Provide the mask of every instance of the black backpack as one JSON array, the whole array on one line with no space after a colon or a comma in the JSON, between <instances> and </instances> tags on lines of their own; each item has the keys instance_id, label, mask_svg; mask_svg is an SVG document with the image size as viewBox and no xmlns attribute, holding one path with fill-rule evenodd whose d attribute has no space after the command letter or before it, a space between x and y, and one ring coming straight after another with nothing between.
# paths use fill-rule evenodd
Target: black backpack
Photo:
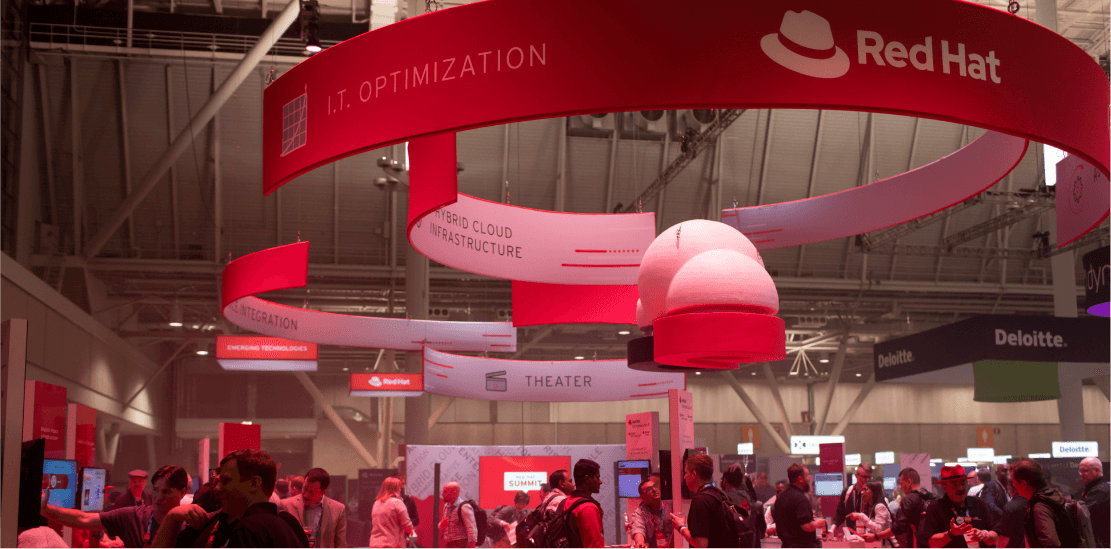
<instances>
[{"instance_id":1,"label":"black backpack","mask_svg":"<svg viewBox=\"0 0 1111 549\"><path fill-rule=\"evenodd\" d=\"M462 506L469 505L472 509L474 516L477 533L477 544L480 545L486 540L488 530L487 517L487 512L480 507L474 500L466 500L460 504L458 512L461 523L465 524L462 513Z\"/></svg>"},{"instance_id":2,"label":"black backpack","mask_svg":"<svg viewBox=\"0 0 1111 549\"><path fill-rule=\"evenodd\" d=\"M1092 527L1091 514L1086 504L1081 501L1073 500L1066 503L1064 507L1065 513L1068 523L1075 533L1075 539L1070 541L1074 547L1088 548L1097 547L1094 537L1094 533ZM1065 539L1061 538L1062 546L1065 546Z\"/></svg>"},{"instance_id":3,"label":"black backpack","mask_svg":"<svg viewBox=\"0 0 1111 549\"><path fill-rule=\"evenodd\" d=\"M552 514L546 521L545 519L543 540L534 537L529 541L538 544L533 546L559 549L575 547L582 547L581 536L573 512L579 506L589 503L595 505L601 510L600 504L590 496L580 498L568 507L566 498L563 502L561 511Z\"/></svg>"},{"instance_id":4,"label":"black backpack","mask_svg":"<svg viewBox=\"0 0 1111 549\"><path fill-rule=\"evenodd\" d=\"M542 500L538 507L522 521L518 523L515 530L517 543L515 547L522 548L530 548L541 547L536 544L542 542L546 537L547 520L549 515L546 511L546 507L550 501L560 495L552 492L549 496Z\"/></svg>"},{"instance_id":5,"label":"black backpack","mask_svg":"<svg viewBox=\"0 0 1111 549\"><path fill-rule=\"evenodd\" d=\"M750 510L736 504L722 491L718 487L708 486L706 491L719 501L721 508L721 517L729 529L731 537L735 536L737 540L737 547L751 548L759 546L755 528L752 523Z\"/></svg>"}]
</instances>

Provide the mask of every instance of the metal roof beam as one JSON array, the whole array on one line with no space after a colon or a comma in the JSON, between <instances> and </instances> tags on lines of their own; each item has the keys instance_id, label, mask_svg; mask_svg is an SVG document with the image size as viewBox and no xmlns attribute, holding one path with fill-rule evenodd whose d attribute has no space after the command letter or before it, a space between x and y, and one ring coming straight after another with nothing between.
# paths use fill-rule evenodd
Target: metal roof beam
<instances>
[{"instance_id":1,"label":"metal roof beam","mask_svg":"<svg viewBox=\"0 0 1111 549\"><path fill-rule=\"evenodd\" d=\"M656 197L660 192L665 187L702 152L710 147L734 121L744 113L745 109L724 109L719 117L709 124L704 132L696 136L689 145L688 149L667 166L656 180L647 187L636 199L621 209L619 213L631 213L636 211L638 205ZM610 198L607 193L607 207Z\"/></svg>"},{"instance_id":2,"label":"metal roof beam","mask_svg":"<svg viewBox=\"0 0 1111 549\"><path fill-rule=\"evenodd\" d=\"M266 54L298 16L300 8L299 0L291 0L281 14L277 17L216 92L209 99L175 140L173 145L164 152L140 182L136 190L127 197L86 246L82 254L85 261L95 257L117 230L160 181L169 168L213 118L220 109Z\"/></svg>"}]
</instances>

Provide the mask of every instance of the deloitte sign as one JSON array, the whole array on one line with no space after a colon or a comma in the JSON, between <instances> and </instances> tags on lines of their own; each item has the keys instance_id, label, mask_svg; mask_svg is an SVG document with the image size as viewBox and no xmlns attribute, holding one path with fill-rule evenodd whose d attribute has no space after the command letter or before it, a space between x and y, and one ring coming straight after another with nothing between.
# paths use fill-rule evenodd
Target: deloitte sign
<instances>
[{"instance_id":1,"label":"deloitte sign","mask_svg":"<svg viewBox=\"0 0 1111 549\"><path fill-rule=\"evenodd\" d=\"M933 329L878 343L873 348L875 381L886 381L988 361L1040 363L1063 363L1106 364L1108 355L1107 350L1111 344L1105 318L1066 318L1039 316L998 315L983 315Z\"/></svg>"},{"instance_id":2,"label":"deloitte sign","mask_svg":"<svg viewBox=\"0 0 1111 549\"><path fill-rule=\"evenodd\" d=\"M1052 457L1057 458L1070 458L1081 457L1098 456L1098 443L1093 441L1084 441L1082 442L1052 442Z\"/></svg>"}]
</instances>

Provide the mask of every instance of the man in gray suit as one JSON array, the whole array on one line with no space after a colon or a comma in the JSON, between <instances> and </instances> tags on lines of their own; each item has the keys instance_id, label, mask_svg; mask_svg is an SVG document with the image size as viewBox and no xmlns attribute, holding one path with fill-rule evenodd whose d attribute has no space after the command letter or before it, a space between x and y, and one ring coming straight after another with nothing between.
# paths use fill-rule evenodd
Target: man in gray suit
<instances>
[{"instance_id":1,"label":"man in gray suit","mask_svg":"<svg viewBox=\"0 0 1111 549\"><path fill-rule=\"evenodd\" d=\"M310 547L347 547L347 515L345 505L325 496L331 480L329 474L321 468L314 468L306 474L303 490L300 494L281 500L282 508L299 520L309 538Z\"/></svg>"}]
</instances>

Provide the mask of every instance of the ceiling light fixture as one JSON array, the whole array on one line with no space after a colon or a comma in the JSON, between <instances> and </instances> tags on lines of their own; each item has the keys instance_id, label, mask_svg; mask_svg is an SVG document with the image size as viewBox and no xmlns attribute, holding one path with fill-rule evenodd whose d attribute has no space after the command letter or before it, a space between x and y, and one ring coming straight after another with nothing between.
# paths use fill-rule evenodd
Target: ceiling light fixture
<instances>
[{"instance_id":1,"label":"ceiling light fixture","mask_svg":"<svg viewBox=\"0 0 1111 549\"><path fill-rule=\"evenodd\" d=\"M176 301L175 301L170 311L168 324L172 327L183 327L183 315L180 304Z\"/></svg>"},{"instance_id":2,"label":"ceiling light fixture","mask_svg":"<svg viewBox=\"0 0 1111 549\"><path fill-rule=\"evenodd\" d=\"M575 356L574 359L577 360L582 360L586 357L582 356Z\"/></svg>"},{"instance_id":3,"label":"ceiling light fixture","mask_svg":"<svg viewBox=\"0 0 1111 549\"><path fill-rule=\"evenodd\" d=\"M618 335L629 335L631 331L627 330L623 330L618 332Z\"/></svg>"},{"instance_id":4,"label":"ceiling light fixture","mask_svg":"<svg viewBox=\"0 0 1111 549\"><path fill-rule=\"evenodd\" d=\"M856 377L862 377L862 374L860 373L856 373Z\"/></svg>"},{"instance_id":5,"label":"ceiling light fixture","mask_svg":"<svg viewBox=\"0 0 1111 549\"><path fill-rule=\"evenodd\" d=\"M316 53L322 50L317 34L319 26L319 4L318 0L302 0L300 4L301 9L300 14L301 36L303 45L306 51L312 53Z\"/></svg>"}]
</instances>

